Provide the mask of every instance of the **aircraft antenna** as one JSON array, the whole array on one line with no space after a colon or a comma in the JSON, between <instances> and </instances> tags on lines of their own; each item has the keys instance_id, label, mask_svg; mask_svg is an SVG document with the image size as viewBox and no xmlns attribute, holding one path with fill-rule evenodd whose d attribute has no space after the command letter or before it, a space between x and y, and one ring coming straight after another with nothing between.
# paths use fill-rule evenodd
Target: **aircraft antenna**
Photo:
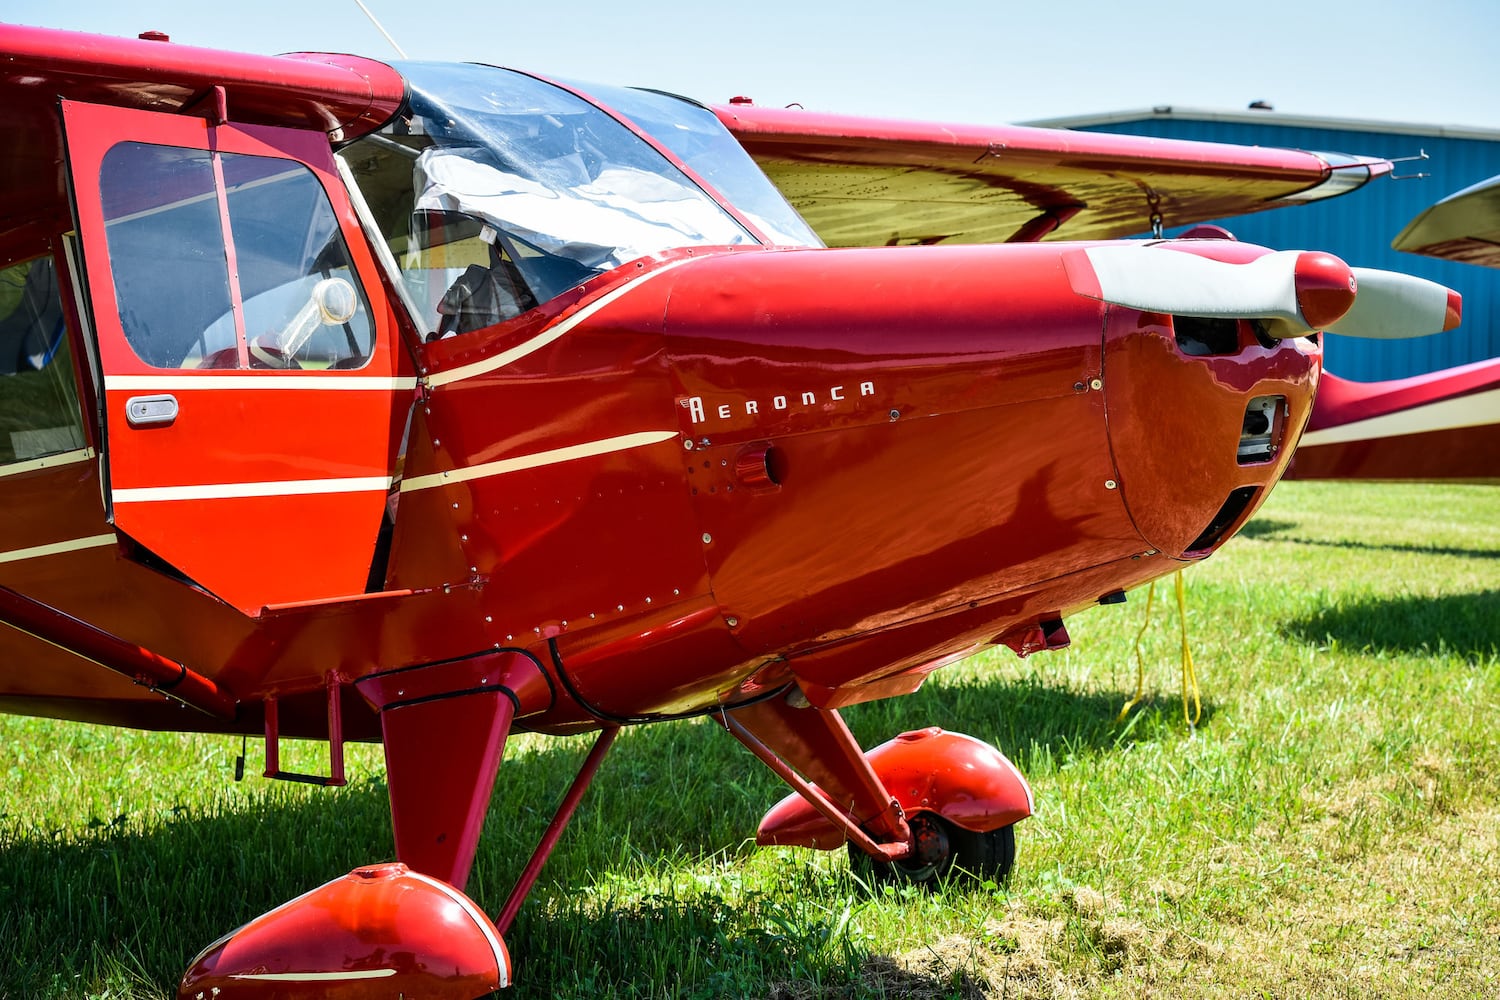
<instances>
[{"instance_id":1,"label":"aircraft antenna","mask_svg":"<svg viewBox=\"0 0 1500 1000\"><path fill-rule=\"evenodd\" d=\"M410 58L407 54L379 21L362 0L353 0L385 38L396 52L400 58L405 59Z\"/></svg>"}]
</instances>

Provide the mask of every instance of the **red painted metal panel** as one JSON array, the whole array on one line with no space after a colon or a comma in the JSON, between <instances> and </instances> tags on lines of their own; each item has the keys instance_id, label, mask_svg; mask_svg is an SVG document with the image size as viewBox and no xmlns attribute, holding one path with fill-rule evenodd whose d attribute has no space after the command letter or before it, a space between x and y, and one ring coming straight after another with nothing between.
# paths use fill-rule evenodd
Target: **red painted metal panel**
<instances>
[{"instance_id":1,"label":"red painted metal panel","mask_svg":"<svg viewBox=\"0 0 1500 1000\"><path fill-rule=\"evenodd\" d=\"M1307 427L1309 433L1467 397L1500 390L1500 358L1410 378L1370 383L1357 382L1332 375L1326 376L1320 386L1319 395Z\"/></svg>"},{"instance_id":2,"label":"red painted metal panel","mask_svg":"<svg viewBox=\"0 0 1500 1000\"><path fill-rule=\"evenodd\" d=\"M661 325L671 278L667 268L689 257L679 254L591 282L564 301L493 328L426 345L423 362L434 384L418 413L406 462L392 561L393 585L473 587L486 644L521 645L585 635L584 648L645 633L660 637L709 593L700 540L693 528Z\"/></svg>"},{"instance_id":3,"label":"red painted metal panel","mask_svg":"<svg viewBox=\"0 0 1500 1000\"><path fill-rule=\"evenodd\" d=\"M400 996L466 1000L510 985L511 963L499 932L475 904L456 889L395 863L358 869L249 922L196 957L179 985L178 997L185 1000L218 995L265 1000L314 995L332 1000L371 1000Z\"/></svg>"},{"instance_id":4,"label":"red painted metal panel","mask_svg":"<svg viewBox=\"0 0 1500 1000\"><path fill-rule=\"evenodd\" d=\"M1363 440L1298 447L1288 479L1360 479L1392 481L1500 483L1500 415L1496 421L1483 425L1398 435L1374 437Z\"/></svg>"},{"instance_id":5,"label":"red painted metal panel","mask_svg":"<svg viewBox=\"0 0 1500 1000\"><path fill-rule=\"evenodd\" d=\"M365 590L410 389L400 389L395 377L409 369L395 341L396 323L321 134L266 128L212 127L202 120L66 103L69 153L106 390L107 454L115 525L244 612L256 613L266 604L357 594ZM98 185L100 164L111 149L128 140L261 157L310 169L329 198L356 272L362 276L373 325L373 353L364 367L350 371L225 373L217 370L152 368L125 340ZM133 427L126 417L126 401L142 395L171 394L182 408L170 426Z\"/></svg>"},{"instance_id":6,"label":"red painted metal panel","mask_svg":"<svg viewBox=\"0 0 1500 1000\"><path fill-rule=\"evenodd\" d=\"M0 621L99 664L154 692L158 692L211 715L232 719L235 713L234 700L201 675L181 664L108 633L87 622L45 605L9 588L0 586Z\"/></svg>"},{"instance_id":7,"label":"red painted metal panel","mask_svg":"<svg viewBox=\"0 0 1500 1000\"><path fill-rule=\"evenodd\" d=\"M1111 550L1085 559L1117 557L1140 548L1117 500L1102 488L1113 471L1104 443L1103 398L1087 388L1100 369L1101 308L1070 293L1055 250L1019 246L792 252L723 262L679 275L668 319L679 397L691 405L678 414L687 435L698 436L698 447L686 455L699 527L716 542L706 547L716 598L739 623L735 635L749 654L786 653L790 642L825 642L965 603L1034 579L1079 568L1067 555L1107 538ZM736 488L734 465L742 446L760 438L774 448L783 482L773 493Z\"/></svg>"},{"instance_id":8,"label":"red painted metal panel","mask_svg":"<svg viewBox=\"0 0 1500 1000\"><path fill-rule=\"evenodd\" d=\"M1235 517L1235 527L1253 514L1288 465L1292 446L1309 416L1322 365L1322 347L1305 337L1281 341L1270 347L1248 342L1230 356L1190 356L1177 345L1169 317L1121 310L1112 314L1106 345L1104 394L1108 404L1110 444L1119 473L1119 491L1140 534L1152 547L1174 558L1183 556L1235 490L1258 489L1252 502ZM1269 460L1241 464L1236 455L1251 397L1284 397L1278 448ZM1208 550L1197 550L1191 557L1206 555Z\"/></svg>"}]
</instances>

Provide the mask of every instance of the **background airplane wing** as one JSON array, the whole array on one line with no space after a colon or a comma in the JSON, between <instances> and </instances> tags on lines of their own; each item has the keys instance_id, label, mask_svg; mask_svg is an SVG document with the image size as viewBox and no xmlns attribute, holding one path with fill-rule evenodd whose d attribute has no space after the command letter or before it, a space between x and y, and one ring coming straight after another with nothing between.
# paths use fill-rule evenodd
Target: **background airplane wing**
<instances>
[{"instance_id":1,"label":"background airplane wing","mask_svg":"<svg viewBox=\"0 0 1500 1000\"><path fill-rule=\"evenodd\" d=\"M1444 198L1413 219L1392 242L1392 248L1402 251L1500 269L1500 176L1495 176Z\"/></svg>"},{"instance_id":2,"label":"background airplane wing","mask_svg":"<svg viewBox=\"0 0 1500 1000\"><path fill-rule=\"evenodd\" d=\"M826 243L837 246L1034 241L1053 234L1068 239L1109 239L1150 231L1156 219L1162 226L1177 226L1342 194L1392 170L1382 159L1018 126L979 127L891 121L734 104L712 109Z\"/></svg>"}]
</instances>

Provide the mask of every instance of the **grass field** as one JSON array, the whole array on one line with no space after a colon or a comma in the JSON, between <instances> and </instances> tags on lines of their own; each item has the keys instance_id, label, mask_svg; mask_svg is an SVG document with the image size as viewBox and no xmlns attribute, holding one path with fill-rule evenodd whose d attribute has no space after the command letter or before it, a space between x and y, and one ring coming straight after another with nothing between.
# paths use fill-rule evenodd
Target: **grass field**
<instances>
[{"instance_id":1,"label":"grass field","mask_svg":"<svg viewBox=\"0 0 1500 1000\"><path fill-rule=\"evenodd\" d=\"M1069 621L1074 648L1021 661L1003 649L942 671L917 696L850 709L846 717L866 747L905 729L937 724L995 742L1033 782L1038 814L1018 826L1018 869L1008 886L951 883L938 892L870 890L851 875L844 855L754 848L747 838L782 788L723 731L699 721L624 732L509 937L522 997L1373 997L1474 998L1500 995L1500 488L1288 483L1221 554L1188 571L1188 622L1204 694L1204 717L1195 731L1184 724L1179 694L1176 604L1158 587L1156 618L1145 634L1148 698L1124 725L1114 718L1136 683L1130 649L1144 614L1144 593ZM333 792L230 777L239 740L147 734L5 717L0 725L0 998L162 997L201 945L291 896L391 851L379 754L369 747L351 753L351 787ZM588 741L521 738L510 746L469 892L494 913L589 745Z\"/></svg>"}]
</instances>

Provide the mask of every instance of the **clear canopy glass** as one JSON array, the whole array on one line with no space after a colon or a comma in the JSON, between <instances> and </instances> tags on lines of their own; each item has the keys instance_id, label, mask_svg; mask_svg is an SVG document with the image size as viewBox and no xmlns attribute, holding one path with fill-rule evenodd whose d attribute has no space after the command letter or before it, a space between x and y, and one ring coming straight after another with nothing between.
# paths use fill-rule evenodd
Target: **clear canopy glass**
<instances>
[{"instance_id":1,"label":"clear canopy glass","mask_svg":"<svg viewBox=\"0 0 1500 1000\"><path fill-rule=\"evenodd\" d=\"M614 111L623 115L666 148L729 201L774 244L789 246L823 246L822 242L711 110L686 98L650 90L568 82L572 86Z\"/></svg>"},{"instance_id":2,"label":"clear canopy glass","mask_svg":"<svg viewBox=\"0 0 1500 1000\"><path fill-rule=\"evenodd\" d=\"M650 143L597 106L560 87L517 72L473 64L400 63L411 92L408 112L380 131L351 144L340 151L397 263L410 301L430 336L444 336L495 324L538 305L596 275L643 256L685 246L754 244L757 237ZM609 89L619 111L658 139L724 195L747 200L739 209L774 243L816 246L818 242L710 111L666 95Z\"/></svg>"}]
</instances>

